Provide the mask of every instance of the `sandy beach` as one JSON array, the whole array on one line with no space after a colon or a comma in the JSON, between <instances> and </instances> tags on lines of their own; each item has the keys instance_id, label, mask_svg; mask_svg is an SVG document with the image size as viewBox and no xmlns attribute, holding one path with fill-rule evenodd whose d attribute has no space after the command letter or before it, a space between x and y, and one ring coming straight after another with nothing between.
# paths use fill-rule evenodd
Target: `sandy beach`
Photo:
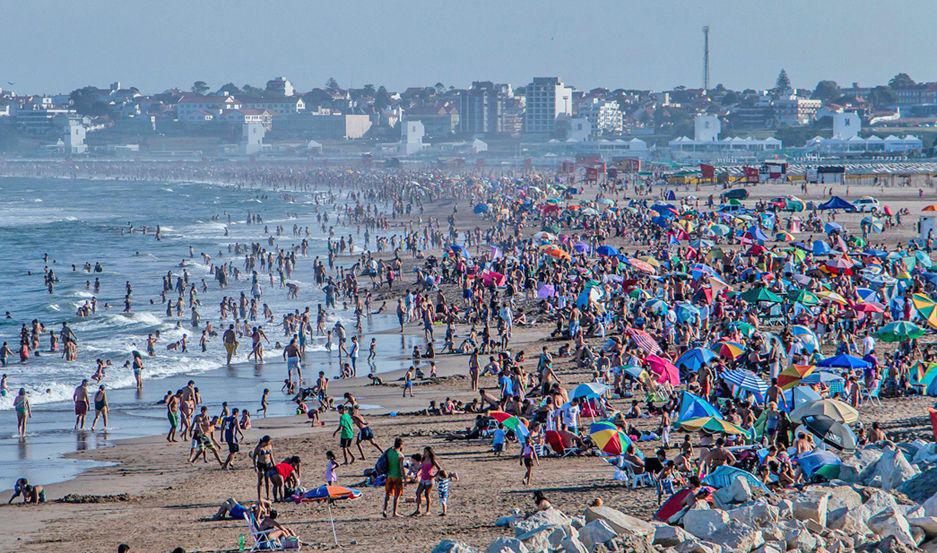
<instances>
[{"instance_id":1,"label":"sandy beach","mask_svg":"<svg viewBox=\"0 0 937 553\"><path fill-rule=\"evenodd\" d=\"M530 486L523 485L516 444L503 457L492 456L489 440L448 440L449 434L472 426L475 414L441 415L416 414L434 400L439 402L448 397L468 402L475 397L467 378L467 355L441 354L436 357L440 379L417 382L412 398L402 396L401 369L380 374L385 384L374 386L365 378L333 380L329 392L335 399L350 391L362 403L381 407L364 411L382 448L402 436L408 455L432 445L442 467L460 477L452 485L449 514L440 518L434 490L432 515L388 520L381 516L383 489L363 485L362 470L373 466L378 453L365 444L365 460L338 468L339 483L363 491L356 501L327 504L276 504L280 520L294 530L311 549L335 548L329 516L333 516L340 549L367 551L393 550L428 551L443 538L458 540L480 548L509 531L495 526L497 517L532 510L532 491L541 490L557 508L577 512L598 497L608 505L645 520L657 509L657 496L652 488L631 489L612 479L612 468L597 455L541 459ZM161 435L118 441L114 446L69 454L70 458L108 463L67 481L45 487L49 502L37 506L0 505L0 551L115 551L119 543L131 544L132 551L163 552L181 546L187 551L237 551L239 536L248 533L244 522L209 520L220 503L230 497L245 501L255 496L255 476L245 452L265 433L273 438L277 455L295 454L302 456L305 487L321 484L326 450L338 450L338 439L331 437L338 417L328 412L323 427L311 428L303 415L254 418L254 427L247 432L235 470L222 472L214 463L186 463L187 443L168 444ZM864 405L860 411L862 422L880 421L891 437L933 436L926 416L931 397L883 399L881 406ZM877 236L890 246L911 239L920 205L937 200L932 188L920 200L916 181L914 187L884 188L854 185L838 193L848 199L870 194L895 209L908 208L911 213L898 228ZM553 323L543 322L515 330L510 350L524 350L531 361L545 344L553 353L564 342L547 339ZM806 195L793 185L760 185L752 189L752 201L791 193L812 202L827 200L826 191L812 185ZM557 357L555 371L567 390L593 378L567 357ZM483 223L471 215L471 205L460 204L458 226L467 229ZM442 219L451 211L451 201L427 206L427 213ZM678 198L693 194L703 199L721 188L677 189ZM400 511L409 515L415 485L407 485ZM836 220L855 229L862 214L840 214ZM653 418L634 421L639 430L655 430L660 420ZM281 361L269 362L263 369L282 378L285 367ZM625 411L631 400L623 398L610 400L613 408ZM497 392L497 379L483 376L481 386ZM407 337L422 337L418 323L407 327ZM61 502L61 497L82 495L84 503ZM655 451L660 442L641 443L643 451ZM595 189L586 189L581 197L595 197ZM588 337L589 343L598 347L604 340ZM464 338L467 327L458 325L459 336ZM410 273L403 272L405 285L413 279ZM446 290L448 296L457 297L458 290ZM397 334L393 327L382 334ZM285 404L283 395L273 400Z\"/></svg>"}]
</instances>

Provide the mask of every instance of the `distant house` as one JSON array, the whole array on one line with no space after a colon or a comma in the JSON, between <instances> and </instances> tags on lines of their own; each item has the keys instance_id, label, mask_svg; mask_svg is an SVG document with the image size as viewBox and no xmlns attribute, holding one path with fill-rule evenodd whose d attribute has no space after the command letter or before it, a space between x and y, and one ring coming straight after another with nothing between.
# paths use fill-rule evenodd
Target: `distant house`
<instances>
[{"instance_id":1,"label":"distant house","mask_svg":"<svg viewBox=\"0 0 937 553\"><path fill-rule=\"evenodd\" d=\"M263 110L269 111L273 116L284 115L299 113L305 110L306 106L303 98L293 96L291 97L279 97L263 98L241 97L239 98L241 106L246 109Z\"/></svg>"},{"instance_id":2,"label":"distant house","mask_svg":"<svg viewBox=\"0 0 937 553\"><path fill-rule=\"evenodd\" d=\"M273 115L267 110L243 108L236 110L231 110L223 113L221 119L224 121L241 124L252 123L261 123L267 130L271 130Z\"/></svg>"},{"instance_id":3,"label":"distant house","mask_svg":"<svg viewBox=\"0 0 937 553\"><path fill-rule=\"evenodd\" d=\"M215 120L226 111L237 110L241 108L241 104L232 96L205 96L190 94L182 97L176 105L176 116L179 121L195 123Z\"/></svg>"}]
</instances>

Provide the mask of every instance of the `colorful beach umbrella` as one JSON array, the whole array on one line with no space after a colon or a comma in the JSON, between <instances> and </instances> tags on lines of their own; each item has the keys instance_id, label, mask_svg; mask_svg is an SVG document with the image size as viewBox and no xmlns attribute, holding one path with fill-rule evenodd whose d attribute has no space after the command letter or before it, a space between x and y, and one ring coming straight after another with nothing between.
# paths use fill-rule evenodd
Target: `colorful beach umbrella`
<instances>
[{"instance_id":1,"label":"colorful beach umbrella","mask_svg":"<svg viewBox=\"0 0 937 553\"><path fill-rule=\"evenodd\" d=\"M811 374L815 369L815 365L801 365L793 364L778 374L778 386L785 391L793 388L799 385L802 379Z\"/></svg>"},{"instance_id":2,"label":"colorful beach umbrella","mask_svg":"<svg viewBox=\"0 0 937 553\"><path fill-rule=\"evenodd\" d=\"M614 429L604 428L600 429L593 433L590 433L590 439L601 451L610 455L620 455L627 451L628 447L633 445L633 441L622 431L615 427Z\"/></svg>"},{"instance_id":3,"label":"colorful beach umbrella","mask_svg":"<svg viewBox=\"0 0 937 553\"><path fill-rule=\"evenodd\" d=\"M644 330L633 328L628 328L625 332L638 347L647 353L654 354L660 353L662 350L654 338Z\"/></svg>"},{"instance_id":4,"label":"colorful beach umbrella","mask_svg":"<svg viewBox=\"0 0 937 553\"><path fill-rule=\"evenodd\" d=\"M695 431L705 430L712 433L718 433L732 435L748 436L749 434L746 430L732 423L712 416L708 416L685 421L679 424L684 430Z\"/></svg>"},{"instance_id":5,"label":"colorful beach umbrella","mask_svg":"<svg viewBox=\"0 0 937 553\"><path fill-rule=\"evenodd\" d=\"M907 321L895 321L885 325L876 333L876 337L885 342L902 342L920 338L927 332L913 322Z\"/></svg>"},{"instance_id":6,"label":"colorful beach umbrella","mask_svg":"<svg viewBox=\"0 0 937 553\"><path fill-rule=\"evenodd\" d=\"M927 295L919 293L912 294L912 302L916 310L924 319L931 328L937 329L937 304Z\"/></svg>"},{"instance_id":7,"label":"colorful beach umbrella","mask_svg":"<svg viewBox=\"0 0 937 553\"><path fill-rule=\"evenodd\" d=\"M591 383L582 383L575 388L570 396L570 399L585 398L598 398L605 394L610 387L602 383L593 382Z\"/></svg>"},{"instance_id":8,"label":"colorful beach umbrella","mask_svg":"<svg viewBox=\"0 0 937 553\"><path fill-rule=\"evenodd\" d=\"M726 341L717 342L711 348L724 358L730 360L734 360L741 356L745 351L745 347L739 343L726 340Z\"/></svg>"},{"instance_id":9,"label":"colorful beach umbrella","mask_svg":"<svg viewBox=\"0 0 937 553\"><path fill-rule=\"evenodd\" d=\"M651 372L658 376L657 382L661 383L667 382L677 387L680 384L679 371L671 362L656 355L647 355L645 360Z\"/></svg>"},{"instance_id":10,"label":"colorful beach umbrella","mask_svg":"<svg viewBox=\"0 0 937 553\"><path fill-rule=\"evenodd\" d=\"M696 347L689 350L679 357L675 363L676 366L685 368L690 371L696 372L719 355L707 348Z\"/></svg>"},{"instance_id":11,"label":"colorful beach umbrella","mask_svg":"<svg viewBox=\"0 0 937 553\"><path fill-rule=\"evenodd\" d=\"M751 391L763 396L768 391L768 384L750 370L738 369L740 370L730 370L723 372L721 376L724 381L741 389Z\"/></svg>"}]
</instances>

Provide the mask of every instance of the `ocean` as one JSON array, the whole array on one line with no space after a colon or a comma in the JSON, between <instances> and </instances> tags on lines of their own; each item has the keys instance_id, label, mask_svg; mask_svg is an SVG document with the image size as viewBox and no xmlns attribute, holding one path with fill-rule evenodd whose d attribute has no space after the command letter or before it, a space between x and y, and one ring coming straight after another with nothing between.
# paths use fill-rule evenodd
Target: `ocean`
<instances>
[{"instance_id":1,"label":"ocean","mask_svg":"<svg viewBox=\"0 0 937 553\"><path fill-rule=\"evenodd\" d=\"M282 194L277 192L198 183L0 178L0 326L0 337L15 352L4 369L12 391L0 399L0 489L9 488L17 477L25 476L40 484L71 478L90 464L60 457L70 451L108 445L112 440L166 432L165 408L156 404L168 390L176 390L190 378L196 379L211 413L216 413L222 402L256 408L263 388L271 389L271 416L293 413L293 407L279 391L286 373L279 352L272 348L273 342L288 343L279 322L284 312L324 303L324 293L314 285L312 270L314 256L327 257L327 240L316 219L315 192ZM304 238L292 235L293 224L310 228L308 257L299 257L291 281L300 286L299 300L287 300L287 291L263 278L263 301L273 310L275 323L263 326L272 343L266 347L268 364L260 368L245 364L247 351L242 344L235 367L225 368L220 336L212 339L205 354L198 350L199 330L190 329L188 305L182 318L167 316L160 298L163 274L181 275L183 267L199 286L202 322L209 320L220 330L218 306L222 296L250 295L250 280L243 276L221 291L199 254L206 252L218 263L231 259L230 243L266 242L265 224L272 235L277 224L285 227L275 246L287 249ZM109 391L111 417L109 432L73 431L72 392L83 378L91 378L98 358L113 362L103 382ZM401 369L411 341L391 334L376 334L381 358L377 372ZM145 357L144 391L136 392L131 371L122 367L132 350L145 351L146 336L159 330L161 337L155 358ZM64 320L80 340L78 361L66 362L60 353L49 353L48 329L57 331ZM20 327L36 318L46 326L39 354L19 364L18 350ZM323 339L307 345L306 378L323 369L333 378L337 374L336 351L327 352ZM26 440L17 438L12 396L21 387L28 389L33 410ZM369 316L364 327L363 350L373 334L396 325L389 314ZM350 334L354 326L353 313L341 310L330 314L329 326L341 318ZM80 319L75 312L94 295L97 301L97 314ZM189 334L189 352L168 351L165 345L180 339L183 333ZM60 280L49 295L42 276L47 265ZM125 282L132 283L133 312L123 314ZM248 213L260 214L264 224L247 224ZM84 271L85 263L104 267L101 273ZM357 230L335 226L336 235L353 233ZM162 240L157 241L152 231L160 224ZM101 279L100 292L94 293L94 278ZM92 395L98 384L91 380L89 390ZM243 255L235 263L243 270ZM203 278L209 290L200 291ZM91 427L92 409L85 428Z\"/></svg>"}]
</instances>

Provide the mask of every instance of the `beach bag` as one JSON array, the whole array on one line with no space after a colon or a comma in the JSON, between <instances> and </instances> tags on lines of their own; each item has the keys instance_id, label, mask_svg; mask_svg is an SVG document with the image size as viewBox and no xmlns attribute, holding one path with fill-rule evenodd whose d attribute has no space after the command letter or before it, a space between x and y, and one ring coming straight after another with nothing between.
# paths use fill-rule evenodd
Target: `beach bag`
<instances>
[{"instance_id":1,"label":"beach bag","mask_svg":"<svg viewBox=\"0 0 937 553\"><path fill-rule=\"evenodd\" d=\"M281 546L283 550L299 550L301 546L300 543L299 538L295 537L284 537L280 539Z\"/></svg>"},{"instance_id":2,"label":"beach bag","mask_svg":"<svg viewBox=\"0 0 937 553\"><path fill-rule=\"evenodd\" d=\"M388 463L387 450L385 450L375 463L374 470L375 474L380 475L386 474L388 471Z\"/></svg>"}]
</instances>

